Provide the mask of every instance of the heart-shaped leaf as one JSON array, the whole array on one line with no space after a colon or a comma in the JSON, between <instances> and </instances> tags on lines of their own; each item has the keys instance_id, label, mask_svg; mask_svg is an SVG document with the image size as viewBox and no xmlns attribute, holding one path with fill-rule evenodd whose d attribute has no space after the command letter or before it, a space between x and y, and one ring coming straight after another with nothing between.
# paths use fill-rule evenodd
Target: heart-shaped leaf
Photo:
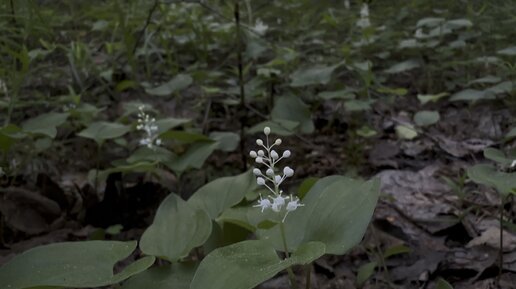
<instances>
[{"instance_id":1,"label":"heart-shaped leaf","mask_svg":"<svg viewBox=\"0 0 516 289\"><path fill-rule=\"evenodd\" d=\"M130 278L123 284L122 289L140 289L144 288L161 289L189 289L191 281L197 268L197 264L193 263L180 263L178 264L174 264L157 267L152 268Z\"/></svg>"},{"instance_id":2,"label":"heart-shaped leaf","mask_svg":"<svg viewBox=\"0 0 516 289\"><path fill-rule=\"evenodd\" d=\"M289 95L287 96L283 96L278 98L271 113L272 120L288 120L294 122L298 122L299 126L298 128L301 133L309 134L314 131L314 126L309 108L300 98L293 95Z\"/></svg>"},{"instance_id":3,"label":"heart-shaped leaf","mask_svg":"<svg viewBox=\"0 0 516 289\"><path fill-rule=\"evenodd\" d=\"M468 177L476 183L488 186L496 189L501 195L506 196L510 194L516 194L516 173L510 173L498 172L493 166L485 164L481 164L467 169Z\"/></svg>"},{"instance_id":4,"label":"heart-shaped leaf","mask_svg":"<svg viewBox=\"0 0 516 289\"><path fill-rule=\"evenodd\" d=\"M192 84L193 80L191 76L186 74L179 74L169 81L157 87L153 88L149 88L145 90L147 94L158 96L168 96L178 91L182 90L186 88Z\"/></svg>"},{"instance_id":5,"label":"heart-shaped leaf","mask_svg":"<svg viewBox=\"0 0 516 289\"><path fill-rule=\"evenodd\" d=\"M306 242L315 241L324 243L326 247L326 253L339 255L343 254L360 242L372 216L379 194L379 180L364 181L356 180L341 176L331 176L319 180L310 190L302 201L305 205L288 215L285 221L286 237L289 249L294 249ZM277 250L283 250L279 225L267 230L257 230L260 238L272 241ZM253 212L260 214L259 210Z\"/></svg>"},{"instance_id":6,"label":"heart-shaped leaf","mask_svg":"<svg viewBox=\"0 0 516 289\"><path fill-rule=\"evenodd\" d=\"M217 218L224 210L233 206L240 202L248 192L252 190L256 186L254 175L249 171L247 172L236 176L219 178L205 185L195 192L193 196L187 202L194 207L201 208L207 212L211 219Z\"/></svg>"},{"instance_id":7,"label":"heart-shaped leaf","mask_svg":"<svg viewBox=\"0 0 516 289\"><path fill-rule=\"evenodd\" d=\"M332 74L337 68L344 64L344 62L340 62L335 65L331 66L325 66L319 65L313 66L306 68L302 68L297 70L290 75L291 80L293 81L289 84L293 87L299 87L311 85L323 84L327 84L330 82Z\"/></svg>"},{"instance_id":8,"label":"heart-shaped leaf","mask_svg":"<svg viewBox=\"0 0 516 289\"><path fill-rule=\"evenodd\" d=\"M157 211L153 224L145 231L141 238L140 247L145 254L164 258L170 261L176 261L183 257L187 256L192 249L203 244L210 235L212 223L209 217L204 210L193 207L178 196L174 194L170 194L161 204Z\"/></svg>"},{"instance_id":9,"label":"heart-shaped leaf","mask_svg":"<svg viewBox=\"0 0 516 289\"><path fill-rule=\"evenodd\" d=\"M51 138L55 138L57 131L56 127L63 124L65 122L69 115L68 113L45 113L47 114L42 114L30 119L26 120L22 125L23 130L28 133L45 135Z\"/></svg>"},{"instance_id":10,"label":"heart-shaped leaf","mask_svg":"<svg viewBox=\"0 0 516 289\"><path fill-rule=\"evenodd\" d=\"M117 123L107 122L101 121L92 123L85 129L78 133L79 136L95 140L99 144L105 141L105 140L117 138L129 132L130 128L127 126Z\"/></svg>"},{"instance_id":11,"label":"heart-shaped leaf","mask_svg":"<svg viewBox=\"0 0 516 289\"><path fill-rule=\"evenodd\" d=\"M116 263L126 258L133 252L137 245L136 241L130 242L106 241L85 241L83 242L73 242L57 243L33 248L17 256L7 264L0 268L0 288L19 289L42 286L83 288L90 287L100 287L118 283L149 268L154 262L154 257L147 257L140 259L126 267L123 271L117 274L113 274L113 268Z\"/></svg>"},{"instance_id":12,"label":"heart-shaped leaf","mask_svg":"<svg viewBox=\"0 0 516 289\"><path fill-rule=\"evenodd\" d=\"M190 289L250 289L273 277L278 273L293 265L302 264L308 264L323 255L325 251L324 245L319 242L312 242L304 244L294 253L288 259L282 260L279 258L273 246L267 242L262 240L251 240L241 242L214 250L202 261L192 281Z\"/></svg>"}]
</instances>

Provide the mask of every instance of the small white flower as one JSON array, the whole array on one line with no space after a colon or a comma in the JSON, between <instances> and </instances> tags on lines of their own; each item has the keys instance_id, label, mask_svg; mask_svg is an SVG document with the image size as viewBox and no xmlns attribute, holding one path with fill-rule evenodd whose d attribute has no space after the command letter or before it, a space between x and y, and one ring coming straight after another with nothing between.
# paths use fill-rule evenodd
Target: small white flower
<instances>
[{"instance_id":1,"label":"small white flower","mask_svg":"<svg viewBox=\"0 0 516 289\"><path fill-rule=\"evenodd\" d=\"M265 156L265 154L263 150L258 150L258 156L263 157Z\"/></svg>"},{"instance_id":2,"label":"small white flower","mask_svg":"<svg viewBox=\"0 0 516 289\"><path fill-rule=\"evenodd\" d=\"M253 170L253 174L257 176L258 176L262 175L261 171L259 170L261 169L255 168Z\"/></svg>"},{"instance_id":3,"label":"small white flower","mask_svg":"<svg viewBox=\"0 0 516 289\"><path fill-rule=\"evenodd\" d=\"M287 216L290 212L294 211L299 207L301 207L305 205L300 203L299 202L299 198L295 198L291 196L289 201L286 207L286 212L283 218L282 222L284 222Z\"/></svg>"},{"instance_id":4,"label":"small white flower","mask_svg":"<svg viewBox=\"0 0 516 289\"><path fill-rule=\"evenodd\" d=\"M282 157L287 158L288 158L292 155L291 154L290 150L285 150L282 155Z\"/></svg>"},{"instance_id":5,"label":"small white flower","mask_svg":"<svg viewBox=\"0 0 516 289\"><path fill-rule=\"evenodd\" d=\"M283 179L281 176L278 175L274 177L274 180L277 185L281 184L281 183Z\"/></svg>"},{"instance_id":6,"label":"small white flower","mask_svg":"<svg viewBox=\"0 0 516 289\"><path fill-rule=\"evenodd\" d=\"M265 209L272 207L272 204L270 200L268 199L263 199L261 195L260 194L260 199L258 200L258 204L253 206L254 207L259 207L261 208L261 212L263 213Z\"/></svg>"},{"instance_id":7,"label":"small white flower","mask_svg":"<svg viewBox=\"0 0 516 289\"><path fill-rule=\"evenodd\" d=\"M256 158L257 157L257 153L255 151L251 151L250 154L250 155L252 158Z\"/></svg>"},{"instance_id":8,"label":"small white flower","mask_svg":"<svg viewBox=\"0 0 516 289\"><path fill-rule=\"evenodd\" d=\"M281 145L282 141L281 139L276 139L274 144L277 145Z\"/></svg>"},{"instance_id":9,"label":"small white flower","mask_svg":"<svg viewBox=\"0 0 516 289\"><path fill-rule=\"evenodd\" d=\"M278 153L274 150L273 149L270 153L271 156L273 160L275 160L279 158L279 157Z\"/></svg>"},{"instance_id":10,"label":"small white flower","mask_svg":"<svg viewBox=\"0 0 516 289\"><path fill-rule=\"evenodd\" d=\"M272 203L272 210L276 212L280 212L282 207L286 204L285 200L289 198L287 195L287 197L283 197L281 194L277 196L272 198L273 202Z\"/></svg>"},{"instance_id":11,"label":"small white flower","mask_svg":"<svg viewBox=\"0 0 516 289\"><path fill-rule=\"evenodd\" d=\"M264 134L268 136L269 135L271 131L270 127L265 127L264 130Z\"/></svg>"},{"instance_id":12,"label":"small white flower","mask_svg":"<svg viewBox=\"0 0 516 289\"><path fill-rule=\"evenodd\" d=\"M258 157L255 159L256 163L263 163L263 158L262 157Z\"/></svg>"},{"instance_id":13,"label":"small white flower","mask_svg":"<svg viewBox=\"0 0 516 289\"><path fill-rule=\"evenodd\" d=\"M257 184L261 186L264 185L265 185L265 179L261 177L258 177L257 180Z\"/></svg>"},{"instance_id":14,"label":"small white flower","mask_svg":"<svg viewBox=\"0 0 516 289\"><path fill-rule=\"evenodd\" d=\"M256 142L257 145L263 146L263 141L261 139L257 139Z\"/></svg>"},{"instance_id":15,"label":"small white flower","mask_svg":"<svg viewBox=\"0 0 516 289\"><path fill-rule=\"evenodd\" d=\"M274 174L274 169L273 171L270 167L268 170L267 168L266 174L269 176L273 176Z\"/></svg>"},{"instance_id":16,"label":"small white flower","mask_svg":"<svg viewBox=\"0 0 516 289\"><path fill-rule=\"evenodd\" d=\"M259 19L257 19L254 27L253 28L253 29L257 34L262 35L267 31L269 27L265 24Z\"/></svg>"},{"instance_id":17,"label":"small white flower","mask_svg":"<svg viewBox=\"0 0 516 289\"><path fill-rule=\"evenodd\" d=\"M283 172L285 177L289 177L293 176L294 172L294 170L287 166L283 169Z\"/></svg>"}]
</instances>

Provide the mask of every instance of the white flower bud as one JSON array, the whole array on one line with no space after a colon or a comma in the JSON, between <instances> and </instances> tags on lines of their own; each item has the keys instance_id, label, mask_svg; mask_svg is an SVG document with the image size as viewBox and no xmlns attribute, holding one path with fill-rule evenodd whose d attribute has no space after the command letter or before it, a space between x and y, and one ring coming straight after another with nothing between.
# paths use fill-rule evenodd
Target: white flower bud
<instances>
[{"instance_id":1,"label":"white flower bud","mask_svg":"<svg viewBox=\"0 0 516 289\"><path fill-rule=\"evenodd\" d=\"M279 157L278 153L274 150L273 149L270 153L271 156L273 160L275 160L279 158Z\"/></svg>"},{"instance_id":2,"label":"white flower bud","mask_svg":"<svg viewBox=\"0 0 516 289\"><path fill-rule=\"evenodd\" d=\"M263 161L262 157L258 157L255 159L256 163L263 163Z\"/></svg>"},{"instance_id":3,"label":"white flower bud","mask_svg":"<svg viewBox=\"0 0 516 289\"><path fill-rule=\"evenodd\" d=\"M289 158L291 156L291 152L288 150L286 150L284 151L282 156L285 158Z\"/></svg>"},{"instance_id":4,"label":"white flower bud","mask_svg":"<svg viewBox=\"0 0 516 289\"><path fill-rule=\"evenodd\" d=\"M257 153L254 151L250 151L250 157L255 158L257 157Z\"/></svg>"},{"instance_id":5,"label":"white flower bud","mask_svg":"<svg viewBox=\"0 0 516 289\"><path fill-rule=\"evenodd\" d=\"M261 177L258 177L257 180L257 184L261 186L261 185L265 185L265 179Z\"/></svg>"},{"instance_id":6,"label":"white flower bud","mask_svg":"<svg viewBox=\"0 0 516 289\"><path fill-rule=\"evenodd\" d=\"M263 129L265 135L269 135L271 131L270 127L265 127L264 130Z\"/></svg>"},{"instance_id":7,"label":"white flower bud","mask_svg":"<svg viewBox=\"0 0 516 289\"><path fill-rule=\"evenodd\" d=\"M263 150L259 150L258 152L258 156L263 157L265 154Z\"/></svg>"},{"instance_id":8,"label":"white flower bud","mask_svg":"<svg viewBox=\"0 0 516 289\"><path fill-rule=\"evenodd\" d=\"M282 141L281 139L276 139L275 141L275 145L281 145Z\"/></svg>"},{"instance_id":9,"label":"white flower bud","mask_svg":"<svg viewBox=\"0 0 516 289\"><path fill-rule=\"evenodd\" d=\"M287 166L283 169L283 172L285 176L285 177L289 177L293 176L294 172L294 170Z\"/></svg>"},{"instance_id":10,"label":"white flower bud","mask_svg":"<svg viewBox=\"0 0 516 289\"><path fill-rule=\"evenodd\" d=\"M263 141L261 139L257 139L256 142L256 144L262 146L263 145Z\"/></svg>"},{"instance_id":11,"label":"white flower bud","mask_svg":"<svg viewBox=\"0 0 516 289\"><path fill-rule=\"evenodd\" d=\"M275 179L275 183L278 185L279 185L282 179L282 177L278 175L276 175L274 179Z\"/></svg>"},{"instance_id":12,"label":"white flower bud","mask_svg":"<svg viewBox=\"0 0 516 289\"><path fill-rule=\"evenodd\" d=\"M274 175L274 171L270 168L268 170L267 168L266 174L269 176L273 176Z\"/></svg>"},{"instance_id":13,"label":"white flower bud","mask_svg":"<svg viewBox=\"0 0 516 289\"><path fill-rule=\"evenodd\" d=\"M261 175L262 174L260 170L261 169L255 168L253 170L253 174L257 176Z\"/></svg>"}]
</instances>

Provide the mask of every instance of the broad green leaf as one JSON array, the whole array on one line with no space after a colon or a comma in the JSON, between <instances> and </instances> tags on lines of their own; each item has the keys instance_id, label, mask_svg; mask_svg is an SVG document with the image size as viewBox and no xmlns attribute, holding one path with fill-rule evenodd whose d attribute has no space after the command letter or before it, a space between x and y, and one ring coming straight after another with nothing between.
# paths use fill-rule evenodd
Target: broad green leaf
<instances>
[{"instance_id":1,"label":"broad green leaf","mask_svg":"<svg viewBox=\"0 0 516 289\"><path fill-rule=\"evenodd\" d=\"M158 289L189 289L191 281L197 268L197 264L193 263L176 263L152 268L132 277L123 283L122 289L141 289L145 288Z\"/></svg>"},{"instance_id":2,"label":"broad green leaf","mask_svg":"<svg viewBox=\"0 0 516 289\"><path fill-rule=\"evenodd\" d=\"M153 88L149 88L145 90L148 94L156 96L167 96L171 95L176 92L177 92L186 88L192 84L193 80L191 76L186 74L179 74L169 81L157 87Z\"/></svg>"},{"instance_id":3,"label":"broad green leaf","mask_svg":"<svg viewBox=\"0 0 516 289\"><path fill-rule=\"evenodd\" d=\"M388 258L392 256L406 253L410 253L412 250L408 247L404 245L396 245L391 247L390 247L384 251L383 256L383 258L387 259Z\"/></svg>"},{"instance_id":4,"label":"broad green leaf","mask_svg":"<svg viewBox=\"0 0 516 289\"><path fill-rule=\"evenodd\" d=\"M213 142L213 140L206 136L202 134L194 132L183 131L179 130L173 130L171 131L167 131L163 133L160 135L161 139L166 140L174 140L179 141L184 143L205 142Z\"/></svg>"},{"instance_id":5,"label":"broad green leaf","mask_svg":"<svg viewBox=\"0 0 516 289\"><path fill-rule=\"evenodd\" d=\"M238 204L244 197L247 193L255 188L255 178L251 171L235 176L219 178L203 186L195 192L188 202L191 206L205 210L211 219L215 219L226 209Z\"/></svg>"},{"instance_id":6,"label":"broad green leaf","mask_svg":"<svg viewBox=\"0 0 516 289\"><path fill-rule=\"evenodd\" d=\"M473 24L470 20L466 19L453 19L455 20L450 20L446 22L445 26L448 28L453 29L464 28L468 28L473 26Z\"/></svg>"},{"instance_id":7,"label":"broad green leaf","mask_svg":"<svg viewBox=\"0 0 516 289\"><path fill-rule=\"evenodd\" d=\"M425 111L420 111L415 114L414 117L414 122L419 126L427 126L432 125L436 123L440 120L440 115L438 111L429 111L423 110Z\"/></svg>"},{"instance_id":8,"label":"broad green leaf","mask_svg":"<svg viewBox=\"0 0 516 289\"><path fill-rule=\"evenodd\" d=\"M161 147L149 148L145 146L142 146L135 151L130 157L126 159L129 164L132 164L140 162L155 162L164 163L169 162L173 160L175 156L175 154L166 149Z\"/></svg>"},{"instance_id":9,"label":"broad green leaf","mask_svg":"<svg viewBox=\"0 0 516 289\"><path fill-rule=\"evenodd\" d=\"M311 241L323 242L326 246L326 253L338 255L343 254L360 242L371 219L379 194L379 180L366 181L356 180L341 176L330 176L319 180L306 195L302 201L305 205L288 215L285 221L286 237L289 249L295 249L302 244ZM280 235L279 225L267 230L257 230L260 239L269 240L275 245L276 249L282 251L283 247ZM254 211L255 215L260 213L259 209Z\"/></svg>"},{"instance_id":10,"label":"broad green leaf","mask_svg":"<svg viewBox=\"0 0 516 289\"><path fill-rule=\"evenodd\" d=\"M306 179L299 185L298 190L297 196L301 199L305 198L304 197L315 184L319 179L320 178L310 177Z\"/></svg>"},{"instance_id":11,"label":"broad green leaf","mask_svg":"<svg viewBox=\"0 0 516 289\"><path fill-rule=\"evenodd\" d=\"M301 68L292 73L290 77L292 81L289 86L296 87L300 87L305 86L322 84L324 85L329 83L331 79L332 73L339 67L345 63L341 62L335 65L329 66L317 65L305 68Z\"/></svg>"},{"instance_id":12,"label":"broad green leaf","mask_svg":"<svg viewBox=\"0 0 516 289\"><path fill-rule=\"evenodd\" d=\"M443 92L438 94L428 95L418 94L417 97L418 99L423 105L429 102L436 102L440 99L444 97L449 95L449 93L445 92Z\"/></svg>"},{"instance_id":13,"label":"broad green leaf","mask_svg":"<svg viewBox=\"0 0 516 289\"><path fill-rule=\"evenodd\" d=\"M180 174L184 172L189 169L200 169L203 165L207 158L217 149L219 144L216 142L197 142L190 146L187 151L182 154L171 161L164 164L177 173Z\"/></svg>"},{"instance_id":14,"label":"broad green leaf","mask_svg":"<svg viewBox=\"0 0 516 289\"><path fill-rule=\"evenodd\" d=\"M47 136L51 138L55 138L57 131L56 127L63 124L65 122L69 115L68 113L48 113L40 115L33 118L29 119L22 124L22 128L25 132L35 134L42 134Z\"/></svg>"},{"instance_id":15,"label":"broad green leaf","mask_svg":"<svg viewBox=\"0 0 516 289\"><path fill-rule=\"evenodd\" d=\"M484 151L484 157L488 159L492 160L504 166L510 166L515 159L516 161L516 149L510 150L507 154L500 150L492 148L486 148Z\"/></svg>"},{"instance_id":16,"label":"broad green leaf","mask_svg":"<svg viewBox=\"0 0 516 289\"><path fill-rule=\"evenodd\" d=\"M154 262L154 257L146 257L138 260L128 266L118 274L113 274L114 265L127 257L133 252L137 245L136 241L130 242L106 241L85 241L83 242L73 242L57 243L33 248L19 255L0 268L0 288L20 289L39 286L84 288L105 286L118 283L149 268Z\"/></svg>"},{"instance_id":17,"label":"broad green leaf","mask_svg":"<svg viewBox=\"0 0 516 289\"><path fill-rule=\"evenodd\" d=\"M274 134L282 136L289 136L294 134L296 130L299 126L299 122L287 120L276 119L272 121L266 121L259 123L252 127L247 130L247 134L263 133L264 127L269 127Z\"/></svg>"},{"instance_id":18,"label":"broad green leaf","mask_svg":"<svg viewBox=\"0 0 516 289\"><path fill-rule=\"evenodd\" d=\"M506 134L505 138L510 139L516 137L516 127L514 127Z\"/></svg>"},{"instance_id":19,"label":"broad green leaf","mask_svg":"<svg viewBox=\"0 0 516 289\"><path fill-rule=\"evenodd\" d=\"M416 129L412 125L408 124L402 125L400 124L395 127L395 131L398 138L403 139L411 140L417 137L418 135L418 133Z\"/></svg>"},{"instance_id":20,"label":"broad green leaf","mask_svg":"<svg viewBox=\"0 0 516 289\"><path fill-rule=\"evenodd\" d=\"M377 262L369 262L359 267L357 274L357 277L356 282L359 287L362 287L365 282L370 278L375 271L377 264Z\"/></svg>"},{"instance_id":21,"label":"broad green leaf","mask_svg":"<svg viewBox=\"0 0 516 289\"><path fill-rule=\"evenodd\" d=\"M470 86L474 84L492 84L497 83L501 81L501 78L499 77L494 76L490 75L487 75L487 76L473 80L467 83L466 86Z\"/></svg>"},{"instance_id":22,"label":"broad green leaf","mask_svg":"<svg viewBox=\"0 0 516 289\"><path fill-rule=\"evenodd\" d=\"M493 166L485 164L479 164L481 165L476 165L467 169L467 174L470 179L476 183L488 186L496 189L501 195L506 196L510 194L516 194L516 173L506 173L497 171Z\"/></svg>"},{"instance_id":23,"label":"broad green leaf","mask_svg":"<svg viewBox=\"0 0 516 289\"><path fill-rule=\"evenodd\" d=\"M155 124L158 126L158 134L164 132L182 125L190 122L191 120L190 119L176 118L166 118L162 119L156 120Z\"/></svg>"},{"instance_id":24,"label":"broad green leaf","mask_svg":"<svg viewBox=\"0 0 516 289\"><path fill-rule=\"evenodd\" d=\"M512 91L513 87L513 83L510 81L505 81L490 87L485 90L485 93L488 94L494 94L496 95L505 93L509 93Z\"/></svg>"},{"instance_id":25,"label":"broad green leaf","mask_svg":"<svg viewBox=\"0 0 516 289\"><path fill-rule=\"evenodd\" d=\"M428 17L421 19L417 22L416 26L419 28L420 27L434 27L444 23L445 19L443 18Z\"/></svg>"},{"instance_id":26,"label":"broad green leaf","mask_svg":"<svg viewBox=\"0 0 516 289\"><path fill-rule=\"evenodd\" d=\"M129 127L118 123L99 121L101 122L96 122L92 123L85 129L78 133L79 136L95 140L99 144L109 139L114 139L122 136L131 130Z\"/></svg>"},{"instance_id":27,"label":"broad green leaf","mask_svg":"<svg viewBox=\"0 0 516 289\"><path fill-rule=\"evenodd\" d=\"M300 132L305 134L309 134L313 132L315 128L313 122L311 118L311 113L308 105L305 104L300 98L293 95L285 96L280 97L276 100L273 110L272 108L271 116L273 120L279 119L282 120L287 120L300 123L298 128Z\"/></svg>"},{"instance_id":28,"label":"broad green leaf","mask_svg":"<svg viewBox=\"0 0 516 289\"><path fill-rule=\"evenodd\" d=\"M278 256L274 248L268 242L260 240L250 240L217 249L213 251L203 259L192 281L190 289L250 289L273 277L278 273L293 265L301 265L310 263L324 254L325 250L324 245L319 242L311 242L303 245L289 258L285 260L281 260Z\"/></svg>"},{"instance_id":29,"label":"broad green leaf","mask_svg":"<svg viewBox=\"0 0 516 289\"><path fill-rule=\"evenodd\" d=\"M209 138L217 142L218 143L217 148L218 149L226 152L230 152L236 150L240 141L240 136L237 134L233 132L211 132L209 136Z\"/></svg>"},{"instance_id":30,"label":"broad green leaf","mask_svg":"<svg viewBox=\"0 0 516 289\"><path fill-rule=\"evenodd\" d=\"M513 47L510 47L497 51L498 54L510 56L515 56L516 54L516 46L511 46Z\"/></svg>"},{"instance_id":31,"label":"broad green leaf","mask_svg":"<svg viewBox=\"0 0 516 289\"><path fill-rule=\"evenodd\" d=\"M0 128L0 148L3 152L7 152L17 141L18 140L22 139L27 136L26 135L22 130L22 129L15 125L11 124L8 125Z\"/></svg>"},{"instance_id":32,"label":"broad green leaf","mask_svg":"<svg viewBox=\"0 0 516 289\"><path fill-rule=\"evenodd\" d=\"M353 89L342 89L344 90L332 91L327 91L321 92L316 96L324 100L338 99L342 99L347 100L356 98L355 97L355 90Z\"/></svg>"},{"instance_id":33,"label":"broad green leaf","mask_svg":"<svg viewBox=\"0 0 516 289\"><path fill-rule=\"evenodd\" d=\"M353 112L363 111L370 110L372 105L375 101L373 100L364 100L355 99L351 100L345 101L344 106L346 110L346 111Z\"/></svg>"},{"instance_id":34,"label":"broad green leaf","mask_svg":"<svg viewBox=\"0 0 516 289\"><path fill-rule=\"evenodd\" d=\"M489 95L485 93L485 91L478 90L474 89L466 89L452 95L450 99L452 101L476 101L484 99L490 99L494 98L494 95Z\"/></svg>"},{"instance_id":35,"label":"broad green leaf","mask_svg":"<svg viewBox=\"0 0 516 289\"><path fill-rule=\"evenodd\" d=\"M441 278L438 278L435 288L436 289L453 289L453 286L445 280Z\"/></svg>"},{"instance_id":36,"label":"broad green leaf","mask_svg":"<svg viewBox=\"0 0 516 289\"><path fill-rule=\"evenodd\" d=\"M411 59L396 64L385 70L386 73L390 74L394 74L403 72L414 69L420 67L420 63L416 60L415 59Z\"/></svg>"},{"instance_id":37,"label":"broad green leaf","mask_svg":"<svg viewBox=\"0 0 516 289\"><path fill-rule=\"evenodd\" d=\"M157 211L156 215L152 224L143 234L140 241L140 249L146 254L166 259L173 262L187 256L192 249L201 245L207 240L211 232L212 223L208 216L204 210L193 207L178 196L174 194L170 194L161 204Z\"/></svg>"},{"instance_id":38,"label":"broad green leaf","mask_svg":"<svg viewBox=\"0 0 516 289\"><path fill-rule=\"evenodd\" d=\"M408 91L406 88L395 88L385 87L381 87L376 90L380 93L391 95L402 96L407 95Z\"/></svg>"}]
</instances>

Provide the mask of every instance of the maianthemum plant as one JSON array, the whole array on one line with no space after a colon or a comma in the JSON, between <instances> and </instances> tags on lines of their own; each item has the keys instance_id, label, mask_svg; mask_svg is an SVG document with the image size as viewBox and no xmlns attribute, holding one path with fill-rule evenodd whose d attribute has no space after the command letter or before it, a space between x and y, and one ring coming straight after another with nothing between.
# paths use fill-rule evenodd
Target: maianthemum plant
<instances>
[{"instance_id":1,"label":"maianthemum plant","mask_svg":"<svg viewBox=\"0 0 516 289\"><path fill-rule=\"evenodd\" d=\"M288 149L278 154L281 139L269 143L270 128L264 127L265 140L258 139L256 143L260 148L249 153L258 165L254 170L235 176L219 178L203 186L186 201L172 193L162 202L151 225L143 234L138 244L143 256L114 274L113 265L133 254L138 242L100 241L66 242L36 247L17 256L0 268L0 288L18 289L38 287L51 288L76 288L95 287L121 283L124 289L142 288L239 289L253 288L285 270L289 272L292 287L296 287L296 279L292 266L303 265L309 267L312 262L325 254L342 255L360 242L370 221L379 195L379 180L364 181L341 176L330 176L319 179L298 197L284 191L279 187L295 173L289 166L280 167L279 163L288 159L292 155ZM156 259L164 260L156 263Z\"/></svg>"}]
</instances>

